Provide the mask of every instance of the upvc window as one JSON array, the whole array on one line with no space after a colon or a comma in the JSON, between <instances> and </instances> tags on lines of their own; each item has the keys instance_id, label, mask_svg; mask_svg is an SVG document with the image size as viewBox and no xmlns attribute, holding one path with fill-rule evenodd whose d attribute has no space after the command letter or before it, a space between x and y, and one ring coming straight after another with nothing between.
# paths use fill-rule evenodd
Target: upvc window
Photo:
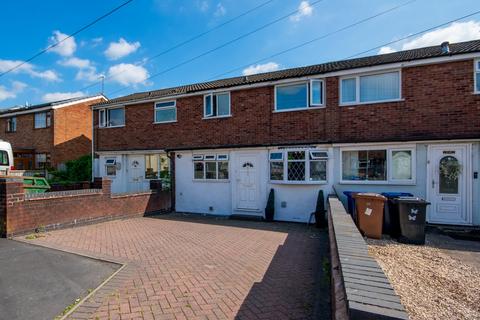
<instances>
[{"instance_id":1,"label":"upvc window","mask_svg":"<svg viewBox=\"0 0 480 320\"><path fill-rule=\"evenodd\" d=\"M11 117L7 119L6 133L7 132L9 133L16 132L17 122L17 121L16 117Z\"/></svg>"},{"instance_id":2,"label":"upvc window","mask_svg":"<svg viewBox=\"0 0 480 320\"><path fill-rule=\"evenodd\" d=\"M169 161L168 157L164 154L149 154L145 156L145 179L167 179L169 176Z\"/></svg>"},{"instance_id":3,"label":"upvc window","mask_svg":"<svg viewBox=\"0 0 480 320\"><path fill-rule=\"evenodd\" d=\"M39 112L34 114L34 128L45 128L50 127L51 123L51 115L50 111L45 111L47 112Z\"/></svg>"},{"instance_id":4,"label":"upvc window","mask_svg":"<svg viewBox=\"0 0 480 320\"><path fill-rule=\"evenodd\" d=\"M209 94L204 96L204 118L226 117L231 115L231 109L230 92L225 92L227 93L223 93Z\"/></svg>"},{"instance_id":5,"label":"upvc window","mask_svg":"<svg viewBox=\"0 0 480 320\"><path fill-rule=\"evenodd\" d=\"M116 176L117 167L115 158L107 158L105 161L105 171L107 176L111 176L112 177Z\"/></svg>"},{"instance_id":6,"label":"upvc window","mask_svg":"<svg viewBox=\"0 0 480 320\"><path fill-rule=\"evenodd\" d=\"M370 148L368 149L342 150L342 181L347 182L400 183L398 184L414 182L415 176L414 156L415 154L414 148Z\"/></svg>"},{"instance_id":7,"label":"upvc window","mask_svg":"<svg viewBox=\"0 0 480 320\"><path fill-rule=\"evenodd\" d=\"M99 126L102 127L117 127L124 126L125 124L125 111L124 107L119 107L121 108L114 108L100 109L99 112Z\"/></svg>"},{"instance_id":8,"label":"upvc window","mask_svg":"<svg viewBox=\"0 0 480 320\"><path fill-rule=\"evenodd\" d=\"M228 154L214 154L204 155L195 154L193 157L194 180L229 180L229 160Z\"/></svg>"},{"instance_id":9,"label":"upvc window","mask_svg":"<svg viewBox=\"0 0 480 320\"><path fill-rule=\"evenodd\" d=\"M400 71L395 71L389 72L356 76L340 78L340 103L346 105L350 104L369 103L399 100L401 96L401 86Z\"/></svg>"},{"instance_id":10,"label":"upvc window","mask_svg":"<svg viewBox=\"0 0 480 320\"><path fill-rule=\"evenodd\" d=\"M320 79L313 79L308 82L277 85L275 88L275 111L298 110L306 109L310 107L318 107L324 105L324 98L325 92L324 81Z\"/></svg>"},{"instance_id":11,"label":"upvc window","mask_svg":"<svg viewBox=\"0 0 480 320\"><path fill-rule=\"evenodd\" d=\"M273 182L296 183L321 183L327 181L327 170L328 152L314 149L299 149L297 150L291 149L285 150L271 151L269 155L270 169L270 180Z\"/></svg>"},{"instance_id":12,"label":"upvc window","mask_svg":"<svg viewBox=\"0 0 480 320\"><path fill-rule=\"evenodd\" d=\"M474 79L475 89L475 93L480 93L480 59L474 61L475 65L474 70L475 70Z\"/></svg>"},{"instance_id":13,"label":"upvc window","mask_svg":"<svg viewBox=\"0 0 480 320\"><path fill-rule=\"evenodd\" d=\"M155 120L154 118L155 123L159 123L172 122L176 121L177 113L176 105L176 101L170 101L166 102L159 102L155 103Z\"/></svg>"},{"instance_id":14,"label":"upvc window","mask_svg":"<svg viewBox=\"0 0 480 320\"><path fill-rule=\"evenodd\" d=\"M50 154L46 153L39 153L35 154L35 168L38 169L45 169L50 167Z\"/></svg>"}]
</instances>

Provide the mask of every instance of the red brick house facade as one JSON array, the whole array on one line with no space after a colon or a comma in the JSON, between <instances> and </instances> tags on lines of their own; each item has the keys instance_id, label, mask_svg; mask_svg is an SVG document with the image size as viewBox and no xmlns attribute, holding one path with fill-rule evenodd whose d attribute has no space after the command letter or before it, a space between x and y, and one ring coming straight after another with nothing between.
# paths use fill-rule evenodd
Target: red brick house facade
<instances>
[{"instance_id":1,"label":"red brick house facade","mask_svg":"<svg viewBox=\"0 0 480 320\"><path fill-rule=\"evenodd\" d=\"M148 164L142 160L144 155L166 153L175 163L175 194L177 210L182 211L228 215L238 213L262 215L269 189L274 189L279 195L276 205L280 220L307 221L313 209L318 191L331 192L334 186L337 191L405 191L433 201L430 223L465 224L480 224L480 204L474 199L480 195L478 185L480 125L480 40L336 62L257 75L233 78L120 97L94 106L94 149L98 156L96 175L107 175L105 161L109 159L117 165L117 170L110 170L117 188L121 189L146 176L132 177L131 165L140 164L138 172L147 171ZM123 124L114 126L102 126L103 114L113 107L123 110ZM209 113L219 112L212 101L212 112L208 101L222 95L230 108L223 116L210 117ZM447 181L439 172L452 165L464 168L456 181ZM279 104L298 103L303 90L307 90L306 107L281 110ZM321 102L313 106L314 89L321 93ZM254 188L248 189L246 181L253 177ZM300 94L292 98L287 91L297 90ZM156 121L157 117L168 116L169 121ZM246 198L257 197L249 203ZM213 195L204 193L208 188ZM449 197L453 203L444 202ZM246 166L254 169L245 171Z\"/></svg>"},{"instance_id":2,"label":"red brick house facade","mask_svg":"<svg viewBox=\"0 0 480 320\"><path fill-rule=\"evenodd\" d=\"M77 98L43 104L24 107L17 107L5 110L0 113L0 139L11 143L14 154L14 165L17 170L31 170L42 169L46 166L57 167L66 161L75 159L83 155L91 153L92 125L91 117L92 117L91 105L97 103L105 101L106 97L100 96Z\"/></svg>"}]
</instances>

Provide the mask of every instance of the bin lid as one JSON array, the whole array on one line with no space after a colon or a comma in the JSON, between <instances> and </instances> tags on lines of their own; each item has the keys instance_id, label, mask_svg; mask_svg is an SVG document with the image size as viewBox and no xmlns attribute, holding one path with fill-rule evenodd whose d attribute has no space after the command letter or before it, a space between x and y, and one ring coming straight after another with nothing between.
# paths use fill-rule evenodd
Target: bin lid
<instances>
[{"instance_id":1,"label":"bin lid","mask_svg":"<svg viewBox=\"0 0 480 320\"><path fill-rule=\"evenodd\" d=\"M351 191L345 191L342 193L346 196L351 197L359 192Z\"/></svg>"},{"instance_id":2,"label":"bin lid","mask_svg":"<svg viewBox=\"0 0 480 320\"><path fill-rule=\"evenodd\" d=\"M377 200L381 200L385 201L386 199L387 198L381 195L382 194L372 193L358 193L353 195L353 197L356 199L366 199Z\"/></svg>"},{"instance_id":3,"label":"bin lid","mask_svg":"<svg viewBox=\"0 0 480 320\"><path fill-rule=\"evenodd\" d=\"M429 205L430 203L423 199L418 197L407 197L403 196L405 197L400 197L393 199L394 202L409 203L413 203L424 204Z\"/></svg>"},{"instance_id":4,"label":"bin lid","mask_svg":"<svg viewBox=\"0 0 480 320\"><path fill-rule=\"evenodd\" d=\"M408 197L413 197L414 195L410 193L402 192L384 192L380 194L388 198Z\"/></svg>"}]
</instances>

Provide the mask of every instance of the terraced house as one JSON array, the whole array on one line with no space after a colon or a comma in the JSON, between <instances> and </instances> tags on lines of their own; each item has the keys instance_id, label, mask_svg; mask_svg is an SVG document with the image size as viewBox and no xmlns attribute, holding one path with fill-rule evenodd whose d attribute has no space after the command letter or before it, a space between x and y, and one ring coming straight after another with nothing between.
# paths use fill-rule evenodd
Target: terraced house
<instances>
[{"instance_id":1,"label":"terraced house","mask_svg":"<svg viewBox=\"0 0 480 320\"><path fill-rule=\"evenodd\" d=\"M224 215L239 214L263 216L269 190L275 189L275 216L277 220L306 222L313 211L319 189L329 193L335 188L340 195L344 191L400 191L413 193L430 201L428 219L429 223L468 225L480 225L480 193L478 176L480 156L480 40L453 44L444 43L437 46L320 64L268 73L239 77L133 94L94 105L94 146L96 157L95 175L112 177L114 191L121 192L147 189L149 179L158 177L170 162L174 185L175 206L177 211Z\"/></svg>"},{"instance_id":2,"label":"terraced house","mask_svg":"<svg viewBox=\"0 0 480 320\"><path fill-rule=\"evenodd\" d=\"M90 105L107 100L102 94L95 96L75 98L34 105L18 106L0 111L0 139L11 143L14 154L14 168L20 170L41 170L51 167L57 168L67 161L91 153L92 122Z\"/></svg>"}]
</instances>

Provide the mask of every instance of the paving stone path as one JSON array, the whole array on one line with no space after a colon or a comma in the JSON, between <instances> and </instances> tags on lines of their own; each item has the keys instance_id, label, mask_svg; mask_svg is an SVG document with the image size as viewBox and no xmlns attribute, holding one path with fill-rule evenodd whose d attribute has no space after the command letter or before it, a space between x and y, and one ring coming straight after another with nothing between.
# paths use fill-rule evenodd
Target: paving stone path
<instances>
[{"instance_id":1,"label":"paving stone path","mask_svg":"<svg viewBox=\"0 0 480 320\"><path fill-rule=\"evenodd\" d=\"M170 214L152 218L139 218L109 222L50 232L46 236L30 241L35 244L124 263L124 268L94 294L89 300L82 303L69 318L73 319L290 319L301 319L328 318L328 280L322 271L328 269L327 250L327 236L313 227L297 224L223 220L206 217L176 214Z\"/></svg>"}]
</instances>

